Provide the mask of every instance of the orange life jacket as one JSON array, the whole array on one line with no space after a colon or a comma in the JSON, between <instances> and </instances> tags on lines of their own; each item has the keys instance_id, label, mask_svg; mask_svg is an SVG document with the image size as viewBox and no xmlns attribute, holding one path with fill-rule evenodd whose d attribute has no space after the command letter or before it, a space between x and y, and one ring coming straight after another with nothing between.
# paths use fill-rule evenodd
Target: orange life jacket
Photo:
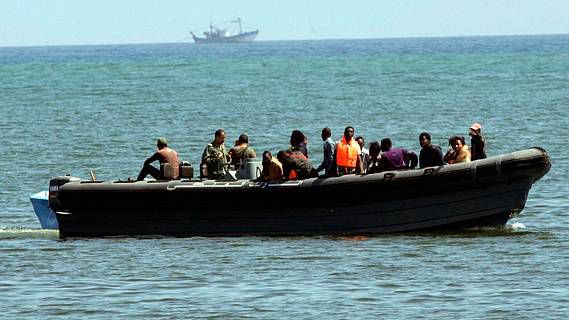
<instances>
[{"instance_id":1,"label":"orange life jacket","mask_svg":"<svg viewBox=\"0 0 569 320\"><path fill-rule=\"evenodd\" d=\"M288 178L288 180L297 180L298 174L296 170L292 169L291 168Z\"/></svg>"},{"instance_id":2,"label":"orange life jacket","mask_svg":"<svg viewBox=\"0 0 569 320\"><path fill-rule=\"evenodd\" d=\"M357 160L361 151L359 146L357 142L353 139L348 143L345 138L345 136L343 136L341 141L338 142L336 152L336 164L340 167L352 168L356 168Z\"/></svg>"}]
</instances>

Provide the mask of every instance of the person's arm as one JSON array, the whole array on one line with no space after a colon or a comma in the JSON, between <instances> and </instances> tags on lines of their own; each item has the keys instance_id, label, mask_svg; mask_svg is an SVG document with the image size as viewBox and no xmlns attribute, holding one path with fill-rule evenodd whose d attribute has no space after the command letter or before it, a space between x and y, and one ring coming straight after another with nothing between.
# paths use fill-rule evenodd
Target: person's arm
<instances>
[{"instance_id":1,"label":"person's arm","mask_svg":"<svg viewBox=\"0 0 569 320\"><path fill-rule=\"evenodd\" d=\"M362 151L360 147L357 143L355 143L357 151L356 166L356 173L363 174L364 172L363 168L363 164ZM353 139L352 142L354 141Z\"/></svg>"},{"instance_id":2,"label":"person's arm","mask_svg":"<svg viewBox=\"0 0 569 320\"><path fill-rule=\"evenodd\" d=\"M205 147L203 152L202 154L202 158L201 162L204 163L206 163L206 161L209 156L209 145Z\"/></svg>"},{"instance_id":3,"label":"person's arm","mask_svg":"<svg viewBox=\"0 0 569 320\"><path fill-rule=\"evenodd\" d=\"M221 149L220 151L222 155L219 156L222 160L224 157L226 164L230 162L231 162L231 157L227 151L224 145L221 145Z\"/></svg>"},{"instance_id":4,"label":"person's arm","mask_svg":"<svg viewBox=\"0 0 569 320\"><path fill-rule=\"evenodd\" d=\"M449 164L451 164L455 163L456 154L454 150L453 151L452 149L448 151L444 157L444 161Z\"/></svg>"},{"instance_id":5,"label":"person's arm","mask_svg":"<svg viewBox=\"0 0 569 320\"><path fill-rule=\"evenodd\" d=\"M411 151L406 150L408 149L403 149L404 155L404 160L408 168L413 169L417 166L418 160L418 158L415 152Z\"/></svg>"},{"instance_id":6,"label":"person's arm","mask_svg":"<svg viewBox=\"0 0 569 320\"><path fill-rule=\"evenodd\" d=\"M435 149L434 162L434 164L439 165L444 165L442 152L441 148L437 147L433 149Z\"/></svg>"},{"instance_id":7,"label":"person's arm","mask_svg":"<svg viewBox=\"0 0 569 320\"><path fill-rule=\"evenodd\" d=\"M283 178L284 180L288 180L288 179L290 175L291 170L292 170L291 168L287 166L283 166Z\"/></svg>"},{"instance_id":8,"label":"person's arm","mask_svg":"<svg viewBox=\"0 0 569 320\"><path fill-rule=\"evenodd\" d=\"M317 173L327 168L327 163L326 150L326 146L324 146L323 160L322 161L320 165L315 169Z\"/></svg>"},{"instance_id":9,"label":"person's arm","mask_svg":"<svg viewBox=\"0 0 569 320\"><path fill-rule=\"evenodd\" d=\"M154 154L145 160L144 165L145 166L146 166L153 162L157 160L160 160L161 156L161 154L157 152L154 153Z\"/></svg>"},{"instance_id":10,"label":"person's arm","mask_svg":"<svg viewBox=\"0 0 569 320\"><path fill-rule=\"evenodd\" d=\"M233 148L231 148L228 153L229 157L229 162L236 162L234 158L235 154L235 149Z\"/></svg>"},{"instance_id":11,"label":"person's arm","mask_svg":"<svg viewBox=\"0 0 569 320\"><path fill-rule=\"evenodd\" d=\"M363 161L361 153L360 153L357 158L356 166L358 174L364 174L363 163Z\"/></svg>"},{"instance_id":12,"label":"person's arm","mask_svg":"<svg viewBox=\"0 0 569 320\"><path fill-rule=\"evenodd\" d=\"M333 154L332 145L328 143L325 143L323 150L323 158L322 162L316 170L318 172L319 172L330 167L332 163L333 159Z\"/></svg>"},{"instance_id":13,"label":"person's arm","mask_svg":"<svg viewBox=\"0 0 569 320\"><path fill-rule=\"evenodd\" d=\"M333 151L334 149L333 156L333 164L334 166L335 164L337 169L337 156L338 148L339 144L337 142L334 146Z\"/></svg>"}]
</instances>

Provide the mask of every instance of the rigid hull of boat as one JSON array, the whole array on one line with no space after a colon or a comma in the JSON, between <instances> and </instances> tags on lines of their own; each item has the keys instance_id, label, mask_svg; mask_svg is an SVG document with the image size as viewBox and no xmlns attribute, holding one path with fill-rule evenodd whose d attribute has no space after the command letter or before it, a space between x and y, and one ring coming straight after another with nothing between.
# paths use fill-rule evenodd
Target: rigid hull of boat
<instances>
[{"instance_id":1,"label":"rigid hull of boat","mask_svg":"<svg viewBox=\"0 0 569 320\"><path fill-rule=\"evenodd\" d=\"M481 225L504 225L512 214L522 211L532 184L550 170L549 156L540 149L531 149L465 164L401 172L390 172L360 176L349 176L270 184L245 181L229 182L162 182L106 183L72 182L61 185L49 204L56 210L62 237L77 236L140 235L154 234L219 236L224 235L301 235L398 232L451 226L458 227Z\"/></svg>"}]
</instances>

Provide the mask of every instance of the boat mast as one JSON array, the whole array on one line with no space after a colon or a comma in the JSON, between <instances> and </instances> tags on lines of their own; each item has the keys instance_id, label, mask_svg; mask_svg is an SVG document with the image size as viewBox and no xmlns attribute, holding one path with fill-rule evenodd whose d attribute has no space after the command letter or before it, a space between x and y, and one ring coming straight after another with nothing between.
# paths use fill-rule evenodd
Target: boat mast
<instances>
[{"instance_id":1,"label":"boat mast","mask_svg":"<svg viewBox=\"0 0 569 320\"><path fill-rule=\"evenodd\" d=\"M237 17L237 21L239 25L239 34L242 34L242 27L241 18L239 17Z\"/></svg>"}]
</instances>

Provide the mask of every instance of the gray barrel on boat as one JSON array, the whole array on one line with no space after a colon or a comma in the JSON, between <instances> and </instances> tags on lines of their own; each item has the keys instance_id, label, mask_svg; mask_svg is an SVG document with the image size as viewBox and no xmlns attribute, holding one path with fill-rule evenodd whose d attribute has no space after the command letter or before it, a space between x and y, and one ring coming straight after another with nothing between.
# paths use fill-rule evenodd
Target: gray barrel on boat
<instances>
[{"instance_id":1,"label":"gray barrel on boat","mask_svg":"<svg viewBox=\"0 0 569 320\"><path fill-rule=\"evenodd\" d=\"M256 179L260 177L262 172L262 162L255 158L245 158L242 162L237 171L236 177L239 179Z\"/></svg>"}]
</instances>

